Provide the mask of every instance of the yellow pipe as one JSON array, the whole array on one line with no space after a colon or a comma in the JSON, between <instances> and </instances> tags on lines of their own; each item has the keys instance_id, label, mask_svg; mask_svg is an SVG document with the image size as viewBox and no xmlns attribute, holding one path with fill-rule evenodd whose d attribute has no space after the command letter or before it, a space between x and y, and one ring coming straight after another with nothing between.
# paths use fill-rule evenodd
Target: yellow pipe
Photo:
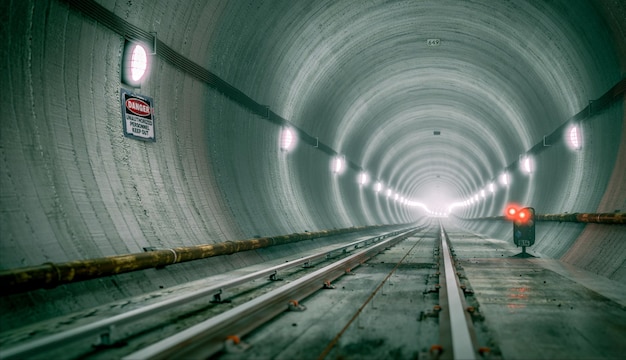
<instances>
[{"instance_id":1,"label":"yellow pipe","mask_svg":"<svg viewBox=\"0 0 626 360\"><path fill-rule=\"evenodd\" d=\"M106 257L102 258L74 261L62 263L45 263L41 265L0 271L0 292L2 296L30 291L45 288L53 288L59 285L113 275L146 269L163 267L177 263L190 261L262 248L346 233L390 227L390 225L377 225L373 226L356 227L300 233L270 237L257 238L186 247L182 247Z\"/></svg>"}]
</instances>

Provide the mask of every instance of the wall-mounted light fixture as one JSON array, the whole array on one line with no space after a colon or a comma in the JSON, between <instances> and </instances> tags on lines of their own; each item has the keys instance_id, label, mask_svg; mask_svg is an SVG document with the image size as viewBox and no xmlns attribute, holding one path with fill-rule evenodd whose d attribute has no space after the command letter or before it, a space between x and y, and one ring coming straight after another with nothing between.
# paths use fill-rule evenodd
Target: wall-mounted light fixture
<instances>
[{"instance_id":1,"label":"wall-mounted light fixture","mask_svg":"<svg viewBox=\"0 0 626 360\"><path fill-rule=\"evenodd\" d=\"M505 172L501 174L499 178L501 184L505 186L507 186L511 183L510 182L509 176L507 172Z\"/></svg>"},{"instance_id":2,"label":"wall-mounted light fixture","mask_svg":"<svg viewBox=\"0 0 626 360\"><path fill-rule=\"evenodd\" d=\"M343 156L338 156L334 157L332 161L331 168L332 172L336 174L340 174L343 172L344 168L344 164L345 160Z\"/></svg>"},{"instance_id":3,"label":"wall-mounted light fixture","mask_svg":"<svg viewBox=\"0 0 626 360\"><path fill-rule=\"evenodd\" d=\"M133 87L140 87L141 83L145 79L148 72L149 64L149 60L146 49L146 46L132 41L126 41L122 58L122 69L121 73L122 77L122 82Z\"/></svg>"},{"instance_id":4,"label":"wall-mounted light fixture","mask_svg":"<svg viewBox=\"0 0 626 360\"><path fill-rule=\"evenodd\" d=\"M381 182L380 181L376 183L374 187L375 191L378 192L382 191L383 186Z\"/></svg>"},{"instance_id":5,"label":"wall-mounted light fixture","mask_svg":"<svg viewBox=\"0 0 626 360\"><path fill-rule=\"evenodd\" d=\"M369 177L367 173L363 171L363 172L360 173L358 177L358 181L359 185L363 186L368 184L367 183L369 182Z\"/></svg>"},{"instance_id":6,"label":"wall-mounted light fixture","mask_svg":"<svg viewBox=\"0 0 626 360\"><path fill-rule=\"evenodd\" d=\"M293 130L288 127L283 127L281 131L280 140L280 149L287 152L293 149L295 145L295 140L296 138L294 133Z\"/></svg>"},{"instance_id":7,"label":"wall-mounted light fixture","mask_svg":"<svg viewBox=\"0 0 626 360\"><path fill-rule=\"evenodd\" d=\"M575 125L570 126L566 132L566 141L569 147L574 150L580 150L582 147L582 135L581 131L580 126L575 124Z\"/></svg>"},{"instance_id":8,"label":"wall-mounted light fixture","mask_svg":"<svg viewBox=\"0 0 626 360\"><path fill-rule=\"evenodd\" d=\"M521 157L519 162L521 170L525 173L530 175L533 171L533 162L530 156L526 155L526 156Z\"/></svg>"}]
</instances>

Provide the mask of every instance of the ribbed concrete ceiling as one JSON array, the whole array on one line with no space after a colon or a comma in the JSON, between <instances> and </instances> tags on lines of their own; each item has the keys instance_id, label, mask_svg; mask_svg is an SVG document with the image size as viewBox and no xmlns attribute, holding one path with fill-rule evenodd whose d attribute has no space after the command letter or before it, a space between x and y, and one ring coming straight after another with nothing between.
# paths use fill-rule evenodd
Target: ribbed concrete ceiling
<instances>
[{"instance_id":1,"label":"ribbed concrete ceiling","mask_svg":"<svg viewBox=\"0 0 626 360\"><path fill-rule=\"evenodd\" d=\"M208 60L210 69L311 134L318 137L403 195L416 199L428 199L432 206L466 198L484 186L522 153L587 105L585 100L599 96L619 78L611 38L593 6L583 1L353 1L218 2L203 8L196 3L187 10L176 27L184 27L184 21L192 21L185 31L195 49L209 52L197 56ZM440 46L427 46L427 39L440 39ZM439 189L438 197L432 198L432 189ZM433 136L434 130L441 131L441 136Z\"/></svg>"}]
</instances>

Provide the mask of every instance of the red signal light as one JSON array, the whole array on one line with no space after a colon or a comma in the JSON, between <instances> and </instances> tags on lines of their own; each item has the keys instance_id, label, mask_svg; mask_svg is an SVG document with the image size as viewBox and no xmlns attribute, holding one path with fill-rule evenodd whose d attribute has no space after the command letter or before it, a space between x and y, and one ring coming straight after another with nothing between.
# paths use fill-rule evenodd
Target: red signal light
<instances>
[{"instance_id":1,"label":"red signal light","mask_svg":"<svg viewBox=\"0 0 626 360\"><path fill-rule=\"evenodd\" d=\"M528 221L530 215L526 209L522 209L518 214L517 219L522 224Z\"/></svg>"},{"instance_id":2,"label":"red signal light","mask_svg":"<svg viewBox=\"0 0 626 360\"><path fill-rule=\"evenodd\" d=\"M507 220L511 220L511 221L516 219L518 212L518 206L514 204L509 204L511 205L508 205L505 211L505 216Z\"/></svg>"}]
</instances>

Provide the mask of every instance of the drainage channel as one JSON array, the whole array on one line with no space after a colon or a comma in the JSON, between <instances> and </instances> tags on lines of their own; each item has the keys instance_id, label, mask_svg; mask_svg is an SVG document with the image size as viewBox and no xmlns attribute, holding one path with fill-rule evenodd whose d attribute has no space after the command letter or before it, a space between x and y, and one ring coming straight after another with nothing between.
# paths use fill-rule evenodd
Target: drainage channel
<instances>
[{"instance_id":1,"label":"drainage channel","mask_svg":"<svg viewBox=\"0 0 626 360\"><path fill-rule=\"evenodd\" d=\"M413 230L379 242L359 252L324 267L294 281L214 317L140 350L126 356L125 359L163 359L175 357L180 358L205 358L225 349L238 350L245 350L245 346L239 339L276 316L290 309L296 311L302 310L301 300L322 289L333 287L332 282L343 275L358 267L372 257L388 248L393 246L413 235L420 230Z\"/></svg>"}]
</instances>

